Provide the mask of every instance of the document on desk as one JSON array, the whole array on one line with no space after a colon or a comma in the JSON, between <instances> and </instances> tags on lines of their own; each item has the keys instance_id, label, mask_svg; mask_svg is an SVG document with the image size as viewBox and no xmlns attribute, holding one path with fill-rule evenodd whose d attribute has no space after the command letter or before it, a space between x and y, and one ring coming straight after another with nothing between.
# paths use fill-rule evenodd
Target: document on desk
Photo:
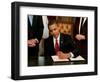
<instances>
[{"instance_id":1,"label":"document on desk","mask_svg":"<svg viewBox=\"0 0 100 82\"><path fill-rule=\"evenodd\" d=\"M80 56L78 56L75 58L70 58L71 61L84 61L85 59L83 57L79 55Z\"/></svg>"},{"instance_id":2,"label":"document on desk","mask_svg":"<svg viewBox=\"0 0 100 82\"><path fill-rule=\"evenodd\" d=\"M69 61L69 59L61 59L57 56L51 56L54 62L58 62Z\"/></svg>"},{"instance_id":3,"label":"document on desk","mask_svg":"<svg viewBox=\"0 0 100 82\"><path fill-rule=\"evenodd\" d=\"M54 62L58 62L69 61L69 59L61 59L57 56L51 56ZM71 61L84 61L85 59L81 56L80 55L75 58L70 58Z\"/></svg>"}]
</instances>

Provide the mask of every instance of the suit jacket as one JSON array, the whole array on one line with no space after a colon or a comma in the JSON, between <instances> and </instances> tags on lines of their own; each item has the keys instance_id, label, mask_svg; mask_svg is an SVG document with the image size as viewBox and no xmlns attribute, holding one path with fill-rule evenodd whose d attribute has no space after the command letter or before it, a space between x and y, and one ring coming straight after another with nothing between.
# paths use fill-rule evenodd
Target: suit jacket
<instances>
[{"instance_id":1,"label":"suit jacket","mask_svg":"<svg viewBox=\"0 0 100 82\"><path fill-rule=\"evenodd\" d=\"M44 26L43 25L42 16L39 16L33 15L32 26L30 23L29 16L28 19L28 40L37 38L39 41L39 43L41 39L43 34L43 30ZM32 56L30 55L34 56L38 56L39 46L39 44L38 44L34 47L28 47L28 55L29 55Z\"/></svg>"},{"instance_id":2,"label":"suit jacket","mask_svg":"<svg viewBox=\"0 0 100 82\"><path fill-rule=\"evenodd\" d=\"M87 39L87 35L88 29L87 28L88 20L87 22L88 18L83 25L81 24L80 34L85 35L86 39L85 42ZM74 39L77 33L78 35L79 33L79 27L80 17L77 17L75 21L74 28L73 34L74 32L73 36L74 34ZM76 40L76 39L75 38L75 40Z\"/></svg>"},{"instance_id":3,"label":"suit jacket","mask_svg":"<svg viewBox=\"0 0 100 82\"><path fill-rule=\"evenodd\" d=\"M85 35L86 40L85 38L85 40L81 40L79 41L75 38L76 34L79 34L79 25L80 19L81 18L77 17L75 23L73 32L74 34L73 33L74 37L75 42L76 40L77 45L80 49L80 52L79 52L81 56L82 56L87 60L88 57L87 52L87 47L88 43L87 45L88 35L87 36L88 33L88 28L87 30L88 24L87 26L88 22L88 18L83 25L81 27L80 34Z\"/></svg>"},{"instance_id":4,"label":"suit jacket","mask_svg":"<svg viewBox=\"0 0 100 82\"><path fill-rule=\"evenodd\" d=\"M61 34L60 35L60 51L65 52L63 53L67 53L72 52L75 56L76 57L77 56L79 51L75 44L75 43L69 35ZM51 56L56 54L54 47L53 38L53 36L49 36L49 38L45 39L44 42L44 52L45 56Z\"/></svg>"},{"instance_id":5,"label":"suit jacket","mask_svg":"<svg viewBox=\"0 0 100 82\"><path fill-rule=\"evenodd\" d=\"M36 38L40 41L42 37L43 31L43 27L44 29L43 25L42 16L38 16L35 15L33 16L32 25L31 25L28 17L28 39Z\"/></svg>"}]
</instances>

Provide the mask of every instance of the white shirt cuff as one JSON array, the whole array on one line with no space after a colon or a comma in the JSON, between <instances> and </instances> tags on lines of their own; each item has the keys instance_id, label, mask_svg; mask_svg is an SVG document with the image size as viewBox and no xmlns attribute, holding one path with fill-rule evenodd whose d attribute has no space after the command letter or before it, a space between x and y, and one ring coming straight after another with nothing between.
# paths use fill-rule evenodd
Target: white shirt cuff
<instances>
[{"instance_id":1,"label":"white shirt cuff","mask_svg":"<svg viewBox=\"0 0 100 82\"><path fill-rule=\"evenodd\" d=\"M74 56L74 55L71 51L70 54L72 59Z\"/></svg>"}]
</instances>

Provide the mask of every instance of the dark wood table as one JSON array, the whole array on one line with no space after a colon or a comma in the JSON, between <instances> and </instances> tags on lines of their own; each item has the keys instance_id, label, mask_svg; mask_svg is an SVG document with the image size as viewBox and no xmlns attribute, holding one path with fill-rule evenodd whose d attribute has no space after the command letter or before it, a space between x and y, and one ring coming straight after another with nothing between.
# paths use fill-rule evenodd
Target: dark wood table
<instances>
[{"instance_id":1,"label":"dark wood table","mask_svg":"<svg viewBox=\"0 0 100 82\"><path fill-rule=\"evenodd\" d=\"M34 57L36 58L31 57L29 58L28 65L29 67L34 66L47 66L60 65L77 65L82 64L86 64L88 63L84 60L80 61L73 61L59 62L54 62L51 57L48 57L40 56L38 57Z\"/></svg>"}]
</instances>

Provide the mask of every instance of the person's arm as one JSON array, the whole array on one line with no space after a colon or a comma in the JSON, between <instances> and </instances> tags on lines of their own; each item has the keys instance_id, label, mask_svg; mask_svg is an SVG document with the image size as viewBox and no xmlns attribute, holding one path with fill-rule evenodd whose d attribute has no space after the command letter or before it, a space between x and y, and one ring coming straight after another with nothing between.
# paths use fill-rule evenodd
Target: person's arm
<instances>
[{"instance_id":1,"label":"person's arm","mask_svg":"<svg viewBox=\"0 0 100 82\"><path fill-rule=\"evenodd\" d=\"M89 19L87 19L84 24L83 26L82 24L81 30L82 30L80 34L78 32L79 27L77 25L77 19L74 26L74 33L73 31L74 35L75 40L81 41L82 40L86 40L87 38L87 29L88 31L87 27L88 21L87 20Z\"/></svg>"},{"instance_id":2,"label":"person's arm","mask_svg":"<svg viewBox=\"0 0 100 82\"><path fill-rule=\"evenodd\" d=\"M70 53L69 51L70 57L77 57L79 54L79 49L74 40L69 36L68 35L69 41L68 45L69 43L69 47L70 51L69 49Z\"/></svg>"},{"instance_id":3,"label":"person's arm","mask_svg":"<svg viewBox=\"0 0 100 82\"><path fill-rule=\"evenodd\" d=\"M31 26L28 18L28 46L30 47L34 47L38 44L39 44L40 41L42 37L43 31L43 26L42 17L40 16L34 16L33 19L33 25Z\"/></svg>"},{"instance_id":4,"label":"person's arm","mask_svg":"<svg viewBox=\"0 0 100 82\"><path fill-rule=\"evenodd\" d=\"M35 32L35 38L37 38L40 43L41 38L42 38L44 26L43 25L42 16L37 16L36 27L34 28L37 28Z\"/></svg>"},{"instance_id":5,"label":"person's arm","mask_svg":"<svg viewBox=\"0 0 100 82\"><path fill-rule=\"evenodd\" d=\"M86 39L85 35L81 34L77 34L75 37L78 41L85 40Z\"/></svg>"},{"instance_id":6,"label":"person's arm","mask_svg":"<svg viewBox=\"0 0 100 82\"><path fill-rule=\"evenodd\" d=\"M75 34L79 34L79 29L80 17L76 17L75 20L73 27L74 27L73 30L73 39L76 40L75 36L77 35Z\"/></svg>"},{"instance_id":7,"label":"person's arm","mask_svg":"<svg viewBox=\"0 0 100 82\"><path fill-rule=\"evenodd\" d=\"M79 55L79 50L77 46L71 37L71 36L68 35L67 36L64 36L64 41L65 42L64 45L66 45L66 47L63 48L66 49L64 51L62 50L62 51L58 51L56 55L58 55L58 56L60 59L69 59L69 58L77 57ZM67 42L67 43L66 43ZM66 45L67 44L67 45Z\"/></svg>"},{"instance_id":8,"label":"person's arm","mask_svg":"<svg viewBox=\"0 0 100 82\"><path fill-rule=\"evenodd\" d=\"M31 39L29 40L28 41L28 46L31 47L35 47L37 43L38 45L39 41L36 39Z\"/></svg>"},{"instance_id":9,"label":"person's arm","mask_svg":"<svg viewBox=\"0 0 100 82\"><path fill-rule=\"evenodd\" d=\"M48 41L47 39L44 39L44 56L46 57L50 54L49 52L49 48L50 44L49 46Z\"/></svg>"},{"instance_id":10,"label":"person's arm","mask_svg":"<svg viewBox=\"0 0 100 82\"><path fill-rule=\"evenodd\" d=\"M71 56L71 54L67 53L63 53L62 51L58 51L56 55L61 59L69 59Z\"/></svg>"}]
</instances>

